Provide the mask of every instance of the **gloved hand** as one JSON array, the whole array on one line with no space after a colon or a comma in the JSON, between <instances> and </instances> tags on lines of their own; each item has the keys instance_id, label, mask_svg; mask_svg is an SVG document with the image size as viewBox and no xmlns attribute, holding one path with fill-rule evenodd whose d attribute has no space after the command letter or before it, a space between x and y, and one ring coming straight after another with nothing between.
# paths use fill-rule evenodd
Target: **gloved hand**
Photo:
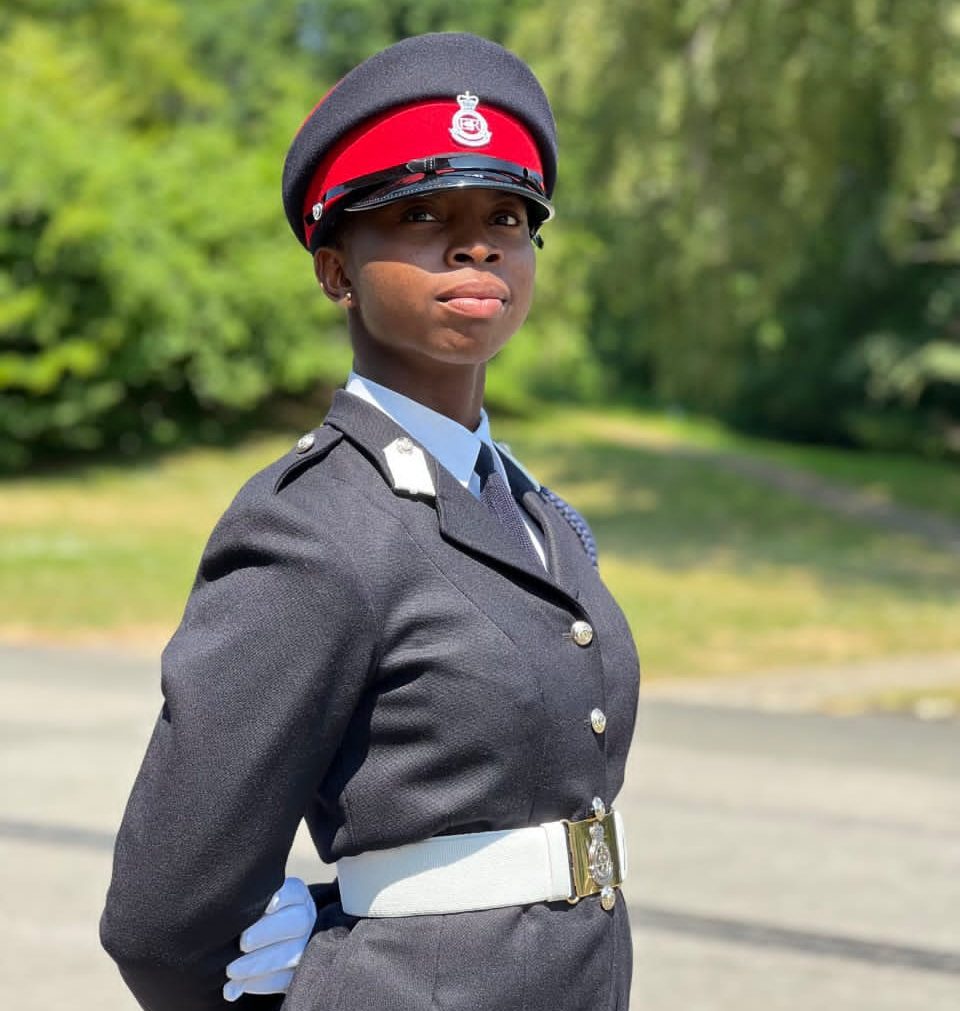
<instances>
[{"instance_id":1,"label":"gloved hand","mask_svg":"<svg viewBox=\"0 0 960 1011\"><path fill-rule=\"evenodd\" d=\"M260 918L244 930L240 938L240 949L245 953L230 963L226 969L228 980L222 990L226 1001L236 1001L243 993L256 994L286 993L304 949L311 935L317 916L314 901L305 883L300 878L288 877L278 891L273 895Z\"/></svg>"}]
</instances>

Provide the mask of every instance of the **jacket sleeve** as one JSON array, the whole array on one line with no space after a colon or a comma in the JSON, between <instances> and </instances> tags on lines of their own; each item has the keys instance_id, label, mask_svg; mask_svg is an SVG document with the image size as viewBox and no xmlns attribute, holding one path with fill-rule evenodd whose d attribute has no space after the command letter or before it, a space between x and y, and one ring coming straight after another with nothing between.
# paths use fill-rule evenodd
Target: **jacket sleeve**
<instances>
[{"instance_id":1,"label":"jacket sleeve","mask_svg":"<svg viewBox=\"0 0 960 1011\"><path fill-rule=\"evenodd\" d=\"M237 939L243 928L260 916L272 892L282 883L286 858L299 823L340 742L375 662L375 617L343 549L321 525L264 488L242 492L210 537L181 625L162 655L163 704L116 840L113 875L101 924L101 939L142 1007L151 1011L226 1011L221 992L226 964L238 954ZM281 1000L243 997L233 1008L277 1006Z\"/></svg>"}]
</instances>

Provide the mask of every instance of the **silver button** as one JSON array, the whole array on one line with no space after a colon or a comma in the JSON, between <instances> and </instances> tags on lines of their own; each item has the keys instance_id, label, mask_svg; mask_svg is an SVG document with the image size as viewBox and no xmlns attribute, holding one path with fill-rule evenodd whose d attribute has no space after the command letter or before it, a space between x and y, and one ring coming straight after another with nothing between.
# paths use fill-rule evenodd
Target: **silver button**
<instances>
[{"instance_id":1,"label":"silver button","mask_svg":"<svg viewBox=\"0 0 960 1011\"><path fill-rule=\"evenodd\" d=\"M602 908L606 911L610 911L614 908L616 900L616 892L612 887L606 886L601 891L600 900Z\"/></svg>"},{"instance_id":2,"label":"silver button","mask_svg":"<svg viewBox=\"0 0 960 1011\"><path fill-rule=\"evenodd\" d=\"M407 454L412 452L414 447L412 440L405 436L398 438L396 445L398 450L402 453Z\"/></svg>"},{"instance_id":3,"label":"silver button","mask_svg":"<svg viewBox=\"0 0 960 1011\"><path fill-rule=\"evenodd\" d=\"M606 816L606 809L601 797L594 797L592 801L592 807L595 817L601 820Z\"/></svg>"},{"instance_id":4,"label":"silver button","mask_svg":"<svg viewBox=\"0 0 960 1011\"><path fill-rule=\"evenodd\" d=\"M575 643L579 646L584 647L588 646L592 642L594 635L594 631L591 625L587 621L578 620L573 623L571 627L571 635Z\"/></svg>"},{"instance_id":5,"label":"silver button","mask_svg":"<svg viewBox=\"0 0 960 1011\"><path fill-rule=\"evenodd\" d=\"M316 439L315 435L312 433L308 433L300 437L296 444L296 451L299 453L304 453L310 450L314 446Z\"/></svg>"},{"instance_id":6,"label":"silver button","mask_svg":"<svg viewBox=\"0 0 960 1011\"><path fill-rule=\"evenodd\" d=\"M594 708L590 714L590 720L593 731L599 734L603 734L606 727L606 717L603 711L598 708Z\"/></svg>"}]
</instances>

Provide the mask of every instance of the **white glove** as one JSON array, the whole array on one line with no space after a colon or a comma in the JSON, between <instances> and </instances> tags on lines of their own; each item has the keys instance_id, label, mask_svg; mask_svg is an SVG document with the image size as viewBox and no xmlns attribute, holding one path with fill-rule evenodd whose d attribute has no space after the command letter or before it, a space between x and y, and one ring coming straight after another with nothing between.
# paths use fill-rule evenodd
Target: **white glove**
<instances>
[{"instance_id":1,"label":"white glove","mask_svg":"<svg viewBox=\"0 0 960 1011\"><path fill-rule=\"evenodd\" d=\"M236 1001L243 993L256 994L285 993L293 977L293 972L311 935L316 919L316 906L306 885L300 878L288 877L278 891L273 895L260 918L244 930L239 941L240 949L245 953L226 966L228 981L223 988L223 995L226 1001Z\"/></svg>"}]
</instances>

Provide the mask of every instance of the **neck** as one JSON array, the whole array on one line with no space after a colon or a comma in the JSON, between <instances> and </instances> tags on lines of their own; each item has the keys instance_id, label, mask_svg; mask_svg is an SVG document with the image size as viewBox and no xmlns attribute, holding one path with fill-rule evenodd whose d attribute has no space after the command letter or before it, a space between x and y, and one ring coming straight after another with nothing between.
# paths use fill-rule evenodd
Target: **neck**
<instances>
[{"instance_id":1,"label":"neck","mask_svg":"<svg viewBox=\"0 0 960 1011\"><path fill-rule=\"evenodd\" d=\"M400 362L391 362L388 367L355 353L353 369L356 373L450 418L473 432L479 424L485 385L485 364L471 365L447 365L433 363L429 370L411 368Z\"/></svg>"}]
</instances>

